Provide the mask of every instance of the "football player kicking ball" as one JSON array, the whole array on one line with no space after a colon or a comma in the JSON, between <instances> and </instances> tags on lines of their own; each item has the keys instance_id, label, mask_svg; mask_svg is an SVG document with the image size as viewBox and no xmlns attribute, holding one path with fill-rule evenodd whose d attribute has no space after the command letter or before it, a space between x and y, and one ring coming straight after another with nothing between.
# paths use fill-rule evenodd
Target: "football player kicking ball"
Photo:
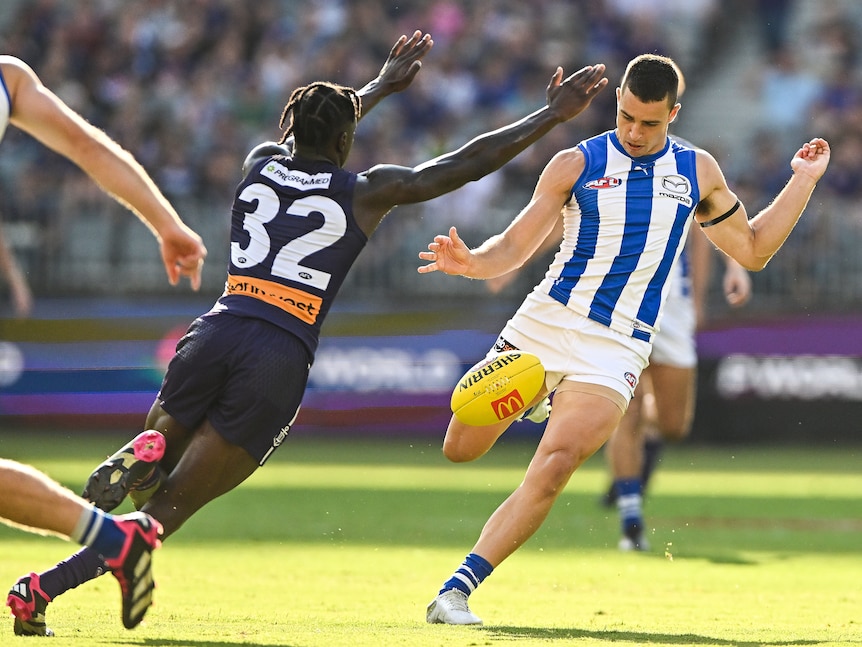
<instances>
[{"instance_id":1,"label":"football player kicking ball","mask_svg":"<svg viewBox=\"0 0 862 647\"><path fill-rule=\"evenodd\" d=\"M471 251L451 227L448 235L438 235L419 256L428 263L419 272L437 271L481 279L499 276L522 265L563 217L564 239L542 282L530 293L502 331L494 350L518 349L538 355L546 370L546 386L533 401L539 402L554 390L554 407L522 483L490 516L471 551L427 607L426 620L433 623L478 624L482 622L468 607L468 597L491 572L536 533L575 470L605 443L622 418L649 358L653 336L665 295L664 287L681 252L691 222L696 220L712 243L749 270L762 270L790 234L830 160L829 144L819 137L804 143L791 160L792 178L769 205L749 221L745 208L729 188L715 159L704 151L691 149L669 139L667 129L678 113L678 76L672 59L644 54L629 62L617 91L616 127L555 155L541 174L529 204L505 230ZM475 460L487 452L506 429L510 421L484 427L469 426L452 417L443 442L444 456L455 462Z\"/></svg>"},{"instance_id":2,"label":"football player kicking ball","mask_svg":"<svg viewBox=\"0 0 862 647\"><path fill-rule=\"evenodd\" d=\"M151 553L159 545L158 534L162 529L149 515L139 512L115 517L98 509L34 468L11 460L0 458L0 520L8 525L39 534L50 534L76 541L99 554L120 583L122 596L122 617L125 628L133 628L140 623L151 603L154 586L151 565ZM44 612L50 598L41 590L38 575L32 574L17 583L10 592L6 602L15 617L13 630L16 635L54 635L46 626Z\"/></svg>"},{"instance_id":3,"label":"football player kicking ball","mask_svg":"<svg viewBox=\"0 0 862 647\"><path fill-rule=\"evenodd\" d=\"M284 443L298 412L324 319L353 262L386 214L397 204L427 201L493 172L558 125L578 115L607 84L603 65L589 66L564 79L559 67L547 87L547 105L514 123L473 139L461 148L412 168L382 163L360 174L344 171L359 118L385 96L408 87L434 41L418 32L398 39L378 77L360 90L319 81L292 92L279 125L285 128L279 143L263 143L248 156L232 208L230 263L225 292L210 311L195 320L179 342L143 428L165 436L164 456L156 464L135 455L132 447L124 448L95 471L86 487L87 498L109 510L133 490L135 502L162 524L167 538L201 507L243 482ZM46 601L99 575L101 563L98 553L86 548L39 577Z\"/></svg>"},{"instance_id":4,"label":"football player kicking ball","mask_svg":"<svg viewBox=\"0 0 862 647\"><path fill-rule=\"evenodd\" d=\"M661 326L654 336L648 367L644 371L623 418L605 445L605 457L613 480L601 499L603 505L618 508L621 531L618 547L624 551L649 551L643 514L643 496L657 463L665 442L680 442L689 435L694 414L697 358L695 332L705 315L705 300L714 249L704 234L692 232L668 282L668 295L661 316ZM742 307L751 297L751 280L746 270L730 257L721 254L725 267L722 284L726 302L733 307ZM560 219L554 229L535 252L531 260L560 245L563 229ZM516 270L487 281L490 290L496 294L519 274ZM538 423L546 420L551 408L547 398L525 415ZM690 143L674 138L684 145L691 147Z\"/></svg>"}]
</instances>

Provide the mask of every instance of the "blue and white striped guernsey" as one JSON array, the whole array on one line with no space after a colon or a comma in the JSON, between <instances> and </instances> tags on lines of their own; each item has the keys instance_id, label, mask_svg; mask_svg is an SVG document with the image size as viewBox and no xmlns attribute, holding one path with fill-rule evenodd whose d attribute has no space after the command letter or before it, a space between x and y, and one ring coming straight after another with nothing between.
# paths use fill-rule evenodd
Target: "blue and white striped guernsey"
<instances>
[{"instance_id":1,"label":"blue and white striped guernsey","mask_svg":"<svg viewBox=\"0 0 862 647\"><path fill-rule=\"evenodd\" d=\"M0 69L0 140L2 140L10 118L11 112L11 98L2 73Z\"/></svg>"},{"instance_id":2,"label":"blue and white striped guernsey","mask_svg":"<svg viewBox=\"0 0 862 647\"><path fill-rule=\"evenodd\" d=\"M620 332L650 342L666 296L672 268L683 248L699 197L695 151L669 139L661 151L652 155L633 158L625 152L613 130L581 142L578 146L585 156L585 170L573 185L571 196L564 209L564 240L544 278L536 288L580 314Z\"/></svg>"}]
</instances>

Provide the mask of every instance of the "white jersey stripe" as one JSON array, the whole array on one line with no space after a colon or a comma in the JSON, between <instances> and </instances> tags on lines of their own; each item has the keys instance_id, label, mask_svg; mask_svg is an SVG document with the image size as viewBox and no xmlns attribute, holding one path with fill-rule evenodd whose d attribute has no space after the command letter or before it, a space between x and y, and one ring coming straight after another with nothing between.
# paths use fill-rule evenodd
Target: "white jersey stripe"
<instances>
[{"instance_id":1,"label":"white jersey stripe","mask_svg":"<svg viewBox=\"0 0 862 647\"><path fill-rule=\"evenodd\" d=\"M536 288L581 314L621 332L649 342L655 331L667 290L670 273L683 247L693 213L699 199L694 151L668 139L663 149L654 155L634 158L626 154L612 130L578 144L585 157L585 170L574 184L571 198L564 209L564 240L545 278Z\"/></svg>"}]
</instances>

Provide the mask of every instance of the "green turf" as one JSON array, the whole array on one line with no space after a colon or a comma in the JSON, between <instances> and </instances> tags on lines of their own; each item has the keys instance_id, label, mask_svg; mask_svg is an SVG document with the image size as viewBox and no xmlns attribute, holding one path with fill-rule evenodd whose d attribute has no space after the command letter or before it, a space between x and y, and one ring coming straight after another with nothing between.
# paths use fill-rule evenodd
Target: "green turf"
<instances>
[{"instance_id":1,"label":"green turf","mask_svg":"<svg viewBox=\"0 0 862 647\"><path fill-rule=\"evenodd\" d=\"M317 646L572 645L862 645L862 448L728 448L676 447L668 449L645 508L654 551L648 554L619 554L616 514L596 505L606 481L601 457L595 457L576 474L542 529L525 547L505 562L471 598L471 607L486 623L482 629L425 625L423 608L468 551L491 510L519 483L533 447L530 441L503 443L475 464L451 465L442 458L437 441L393 439L382 441L316 440L299 432L267 465L244 484L199 513L156 554L157 599L143 626L128 632L121 627L116 581L107 576L62 596L49 607L48 621L58 634L50 644L82 646L129 645L184 647L255 645ZM77 433L47 436L24 430L0 432L0 455L31 462L77 491L96 458L114 450L124 435L81 436ZM43 570L70 553L71 544L0 527L0 586L31 570ZM33 644L33 639L14 639L10 621L0 628L0 645Z\"/></svg>"}]
</instances>

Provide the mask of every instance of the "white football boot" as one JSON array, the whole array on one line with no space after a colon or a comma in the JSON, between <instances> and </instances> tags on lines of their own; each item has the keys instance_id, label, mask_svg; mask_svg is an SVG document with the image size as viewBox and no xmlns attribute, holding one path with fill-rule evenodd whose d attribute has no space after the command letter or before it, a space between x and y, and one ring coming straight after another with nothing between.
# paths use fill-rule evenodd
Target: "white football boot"
<instances>
[{"instance_id":1,"label":"white football boot","mask_svg":"<svg viewBox=\"0 0 862 647\"><path fill-rule=\"evenodd\" d=\"M517 420L518 421L529 420L535 423L540 424L549 418L552 407L549 397L548 396L531 408L526 410Z\"/></svg>"},{"instance_id":2,"label":"white football boot","mask_svg":"<svg viewBox=\"0 0 862 647\"><path fill-rule=\"evenodd\" d=\"M426 621L433 624L438 623L456 625L481 625L483 621L469 610L467 595L458 589L450 589L440 594L428 605L426 613Z\"/></svg>"}]
</instances>

